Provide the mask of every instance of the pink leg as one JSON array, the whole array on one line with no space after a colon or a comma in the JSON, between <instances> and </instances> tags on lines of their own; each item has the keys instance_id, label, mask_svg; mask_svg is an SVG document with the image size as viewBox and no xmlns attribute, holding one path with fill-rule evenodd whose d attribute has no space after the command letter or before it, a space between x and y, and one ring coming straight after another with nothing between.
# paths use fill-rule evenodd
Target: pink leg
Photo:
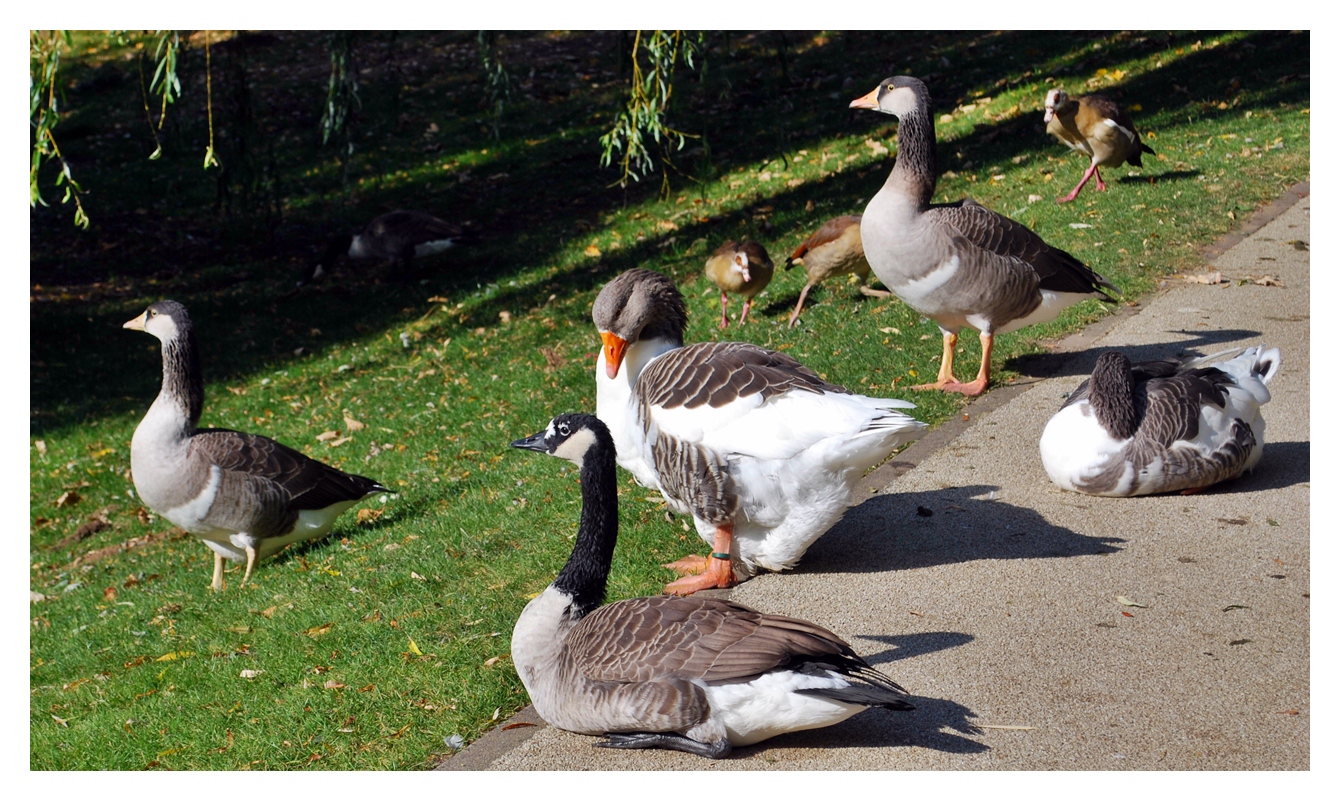
<instances>
[{"instance_id":1,"label":"pink leg","mask_svg":"<svg viewBox=\"0 0 1340 801\"><path fill-rule=\"evenodd\" d=\"M745 301L739 322L742 326L747 318L749 312L752 306L752 296Z\"/></svg>"},{"instance_id":2,"label":"pink leg","mask_svg":"<svg viewBox=\"0 0 1340 801\"><path fill-rule=\"evenodd\" d=\"M813 284L808 282L803 289L789 322L789 327L793 327L797 324L799 316L808 293Z\"/></svg>"},{"instance_id":3,"label":"pink leg","mask_svg":"<svg viewBox=\"0 0 1340 801\"><path fill-rule=\"evenodd\" d=\"M728 298L727 294L723 291L721 295L722 313L722 317L718 328L724 329L728 327L729 323L727 314Z\"/></svg>"},{"instance_id":4,"label":"pink leg","mask_svg":"<svg viewBox=\"0 0 1340 801\"><path fill-rule=\"evenodd\" d=\"M1097 165L1092 165L1084 174L1083 178L1070 194L1056 199L1056 203L1064 203L1073 201L1078 195L1082 188L1097 171Z\"/></svg>"},{"instance_id":5,"label":"pink leg","mask_svg":"<svg viewBox=\"0 0 1340 801\"><path fill-rule=\"evenodd\" d=\"M1100 191L1106 191L1107 185L1102 179L1101 174L1096 165L1093 167L1096 181L1096 188Z\"/></svg>"}]
</instances>

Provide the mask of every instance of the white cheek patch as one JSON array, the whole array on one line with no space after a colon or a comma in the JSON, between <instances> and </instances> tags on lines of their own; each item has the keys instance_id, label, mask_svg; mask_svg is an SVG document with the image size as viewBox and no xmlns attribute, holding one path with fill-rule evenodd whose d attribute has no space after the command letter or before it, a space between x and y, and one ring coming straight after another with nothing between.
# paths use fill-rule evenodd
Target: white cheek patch
<instances>
[{"instance_id":1,"label":"white cheek patch","mask_svg":"<svg viewBox=\"0 0 1340 801\"><path fill-rule=\"evenodd\" d=\"M544 438L547 440L552 438L556 434L554 422L552 419L546 429Z\"/></svg>"},{"instance_id":2,"label":"white cheek patch","mask_svg":"<svg viewBox=\"0 0 1340 801\"><path fill-rule=\"evenodd\" d=\"M161 313L154 316L146 326L146 330L158 337L161 341L166 342L177 339L179 332L175 322L171 316Z\"/></svg>"},{"instance_id":3,"label":"white cheek patch","mask_svg":"<svg viewBox=\"0 0 1340 801\"><path fill-rule=\"evenodd\" d=\"M562 443L554 450L553 455L569 460L580 468L584 457L588 450L595 445L596 440L594 432L588 428L582 428Z\"/></svg>"}]
</instances>

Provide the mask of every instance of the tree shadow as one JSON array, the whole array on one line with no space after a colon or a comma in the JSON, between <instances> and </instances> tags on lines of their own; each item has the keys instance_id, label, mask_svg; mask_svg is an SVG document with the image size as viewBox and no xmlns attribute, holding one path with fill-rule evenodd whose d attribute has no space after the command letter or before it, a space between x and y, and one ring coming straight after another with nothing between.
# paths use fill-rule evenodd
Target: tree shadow
<instances>
[{"instance_id":1,"label":"tree shadow","mask_svg":"<svg viewBox=\"0 0 1340 801\"><path fill-rule=\"evenodd\" d=\"M1061 558L1111 554L1121 550L1113 544L1126 541L1118 538L1088 537L1047 522L1037 511L991 499L998 486L973 485L920 492L902 492L875 496L848 511L841 521L811 546L796 573L860 573L905 570L981 560Z\"/></svg>"}]
</instances>

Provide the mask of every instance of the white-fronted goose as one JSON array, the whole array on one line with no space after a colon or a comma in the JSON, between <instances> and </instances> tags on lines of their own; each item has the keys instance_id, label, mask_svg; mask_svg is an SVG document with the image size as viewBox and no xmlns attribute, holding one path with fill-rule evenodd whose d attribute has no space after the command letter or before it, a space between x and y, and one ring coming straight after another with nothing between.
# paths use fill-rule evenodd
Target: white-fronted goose
<instances>
[{"instance_id":1,"label":"white-fronted goose","mask_svg":"<svg viewBox=\"0 0 1340 801\"><path fill-rule=\"evenodd\" d=\"M359 233L352 235L341 235L333 238L321 256L305 270L298 283L299 287L324 276L341 256L362 260L377 259L394 264L403 273L408 272L411 261L415 258L439 253L451 248L475 242L478 238L473 233L426 213L396 210L375 218Z\"/></svg>"},{"instance_id":2,"label":"white-fronted goose","mask_svg":"<svg viewBox=\"0 0 1340 801\"><path fill-rule=\"evenodd\" d=\"M1110 300L1104 290L1117 291L1115 286L1064 251L1052 247L1025 226L967 199L944 205L931 204L938 176L934 129L927 87L917 78L902 76L885 79L875 90L851 103L851 107L873 109L899 117L896 164L884 185L867 206L860 227L867 260L884 285L916 311L938 323L943 335L943 354L937 382L913 389L940 389L976 396L987 389L993 335L1055 319L1064 308L1094 296ZM976 380L965 384L953 379L953 359L959 331L966 326L979 330L983 356Z\"/></svg>"},{"instance_id":3,"label":"white-fronted goose","mask_svg":"<svg viewBox=\"0 0 1340 801\"><path fill-rule=\"evenodd\" d=\"M1046 426L1040 441L1041 459L1052 481L1065 489L1097 495L1122 497L1176 491L1190 493L1238 476L1256 465L1263 453L1265 424L1259 408L1271 399L1267 385L1281 365L1279 349L1256 347L1188 360L1169 359L1132 364L1125 355L1114 351L1100 355L1091 377L1080 384Z\"/></svg>"},{"instance_id":4,"label":"white-fronted goose","mask_svg":"<svg viewBox=\"0 0 1340 801\"><path fill-rule=\"evenodd\" d=\"M739 320L740 325L745 322L752 305L753 298L769 284L774 274L774 265L761 244L751 240L740 242L728 240L709 257L705 266L705 273L721 290L722 317L719 326L723 330L730 324L727 313L728 293L741 294L744 298L743 310Z\"/></svg>"},{"instance_id":5,"label":"white-fronted goose","mask_svg":"<svg viewBox=\"0 0 1340 801\"><path fill-rule=\"evenodd\" d=\"M791 256L785 268L789 270L797 263L805 267L807 280L788 323L791 328L796 325L808 293L815 285L828 278L855 273L864 282L872 272L865 255L860 236L861 215L844 215L828 221L800 245ZM890 293L871 289L862 283L860 292L875 297L887 297Z\"/></svg>"},{"instance_id":6,"label":"white-fronted goose","mask_svg":"<svg viewBox=\"0 0 1340 801\"><path fill-rule=\"evenodd\" d=\"M789 356L746 343L724 342L682 346L687 314L684 299L669 276L637 268L617 276L599 293L591 312L604 346L597 360L597 416L611 428L620 462L642 485L658 489L674 512L692 515L700 536L713 548L709 559L694 555L666 566L689 575L665 587L668 593L688 594L704 588L728 586L763 569L776 571L792 567L810 545L842 516L850 501L851 490L866 470L923 433L927 426L898 410L916 408L909 401L861 396L827 382Z\"/></svg>"},{"instance_id":7,"label":"white-fronted goose","mask_svg":"<svg viewBox=\"0 0 1340 801\"><path fill-rule=\"evenodd\" d=\"M150 509L202 540L215 553L212 587L216 592L223 587L223 559L246 563L244 586L258 560L278 551L289 543L318 538L329 531L337 517L361 498L389 490L372 479L344 473L270 439L226 429L197 429L204 398L203 381L192 323L184 307L173 300L156 302L123 327L150 333L162 342L163 376L161 391L134 433L131 446L131 468L136 492Z\"/></svg>"},{"instance_id":8,"label":"white-fronted goose","mask_svg":"<svg viewBox=\"0 0 1340 801\"><path fill-rule=\"evenodd\" d=\"M1046 94L1044 117L1047 132L1071 149L1083 153L1090 158L1090 165L1079 183L1068 195L1056 198L1058 204L1073 201L1090 178L1095 178L1097 190L1104 191L1106 187L1098 167L1118 167L1124 162L1136 167L1142 167L1141 152L1155 154L1153 150L1142 143L1134 124L1125 110L1106 96L1094 94L1071 98L1061 89L1052 89Z\"/></svg>"},{"instance_id":9,"label":"white-fronted goose","mask_svg":"<svg viewBox=\"0 0 1340 801\"><path fill-rule=\"evenodd\" d=\"M722 759L736 746L749 745L782 733L831 726L869 707L911 710L906 690L864 660L836 634L810 622L764 613L721 599L662 596L633 598L602 606L617 534L618 518L614 444L606 427L591 415L567 414L555 417L546 430L511 445L568 459L579 466L583 506L572 554L553 583L525 607L514 628L511 646L514 665L539 715L551 725L577 733L609 737L596 746L625 749L662 748Z\"/></svg>"}]
</instances>

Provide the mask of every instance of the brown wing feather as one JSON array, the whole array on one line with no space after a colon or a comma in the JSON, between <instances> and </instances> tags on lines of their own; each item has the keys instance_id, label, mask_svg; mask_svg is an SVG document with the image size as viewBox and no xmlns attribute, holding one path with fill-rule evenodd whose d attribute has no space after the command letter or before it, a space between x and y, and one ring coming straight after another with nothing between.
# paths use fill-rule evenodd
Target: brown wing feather
<instances>
[{"instance_id":1,"label":"brown wing feather","mask_svg":"<svg viewBox=\"0 0 1340 801\"><path fill-rule=\"evenodd\" d=\"M847 229L853 225L859 226L861 221L861 215L844 215L828 221L806 240L798 248L791 256L792 260L801 258L807 252L839 239Z\"/></svg>"},{"instance_id":2,"label":"brown wing feather","mask_svg":"<svg viewBox=\"0 0 1340 801\"><path fill-rule=\"evenodd\" d=\"M800 620L758 612L742 605L715 598L658 596L632 599L601 607L582 620L566 640L575 665L589 678L597 681L644 682L670 678L712 681L742 680L801 660L826 657L841 661L858 658L846 642L820 626Z\"/></svg>"},{"instance_id":3,"label":"brown wing feather","mask_svg":"<svg viewBox=\"0 0 1340 801\"><path fill-rule=\"evenodd\" d=\"M760 394L765 398L795 389L817 393L824 392L851 394L843 387L828 383L792 357L747 343L725 342L721 343L700 343L670 351L657 359L639 376L635 390L644 408L651 406L696 408L703 405L719 408L741 397Z\"/></svg>"},{"instance_id":4,"label":"brown wing feather","mask_svg":"<svg viewBox=\"0 0 1340 801\"><path fill-rule=\"evenodd\" d=\"M222 470L272 482L288 496L288 508L295 511L325 508L340 502L360 499L375 492L388 490L373 479L346 473L316 460L266 437L224 429L205 429L190 438L189 446L192 457L197 452L203 452L204 458Z\"/></svg>"}]
</instances>

